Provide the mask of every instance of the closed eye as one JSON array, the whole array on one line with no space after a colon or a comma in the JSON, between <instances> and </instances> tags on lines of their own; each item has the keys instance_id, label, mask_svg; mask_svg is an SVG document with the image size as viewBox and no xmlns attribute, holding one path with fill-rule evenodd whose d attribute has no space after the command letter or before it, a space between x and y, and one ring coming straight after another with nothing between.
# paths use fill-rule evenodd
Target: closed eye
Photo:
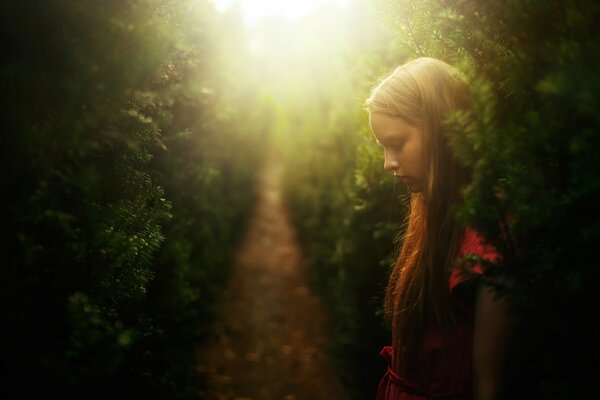
<instances>
[{"instance_id":1,"label":"closed eye","mask_svg":"<svg viewBox=\"0 0 600 400\"><path fill-rule=\"evenodd\" d=\"M376 140L376 144L384 149L388 149L390 150L397 151L401 150L404 145L406 141L404 138L403 140L391 141L380 142L379 140Z\"/></svg>"},{"instance_id":2,"label":"closed eye","mask_svg":"<svg viewBox=\"0 0 600 400\"><path fill-rule=\"evenodd\" d=\"M390 149L398 151L399 150L401 150L405 143L404 139L403 141L400 141L392 143L391 146L389 146Z\"/></svg>"}]
</instances>

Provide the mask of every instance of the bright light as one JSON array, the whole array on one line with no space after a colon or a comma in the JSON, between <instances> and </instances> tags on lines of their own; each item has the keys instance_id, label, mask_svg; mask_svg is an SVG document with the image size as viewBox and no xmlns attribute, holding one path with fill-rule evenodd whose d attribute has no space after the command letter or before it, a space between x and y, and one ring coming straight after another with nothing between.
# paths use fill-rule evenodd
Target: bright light
<instances>
[{"instance_id":1,"label":"bright light","mask_svg":"<svg viewBox=\"0 0 600 400\"><path fill-rule=\"evenodd\" d=\"M250 26L254 26L260 18L268 16L280 16L289 19L295 19L300 18L327 4L335 4L341 7L345 7L349 5L350 0L212 0L215 6L218 10L223 11L235 5L239 4L240 9L244 17L245 23Z\"/></svg>"}]
</instances>

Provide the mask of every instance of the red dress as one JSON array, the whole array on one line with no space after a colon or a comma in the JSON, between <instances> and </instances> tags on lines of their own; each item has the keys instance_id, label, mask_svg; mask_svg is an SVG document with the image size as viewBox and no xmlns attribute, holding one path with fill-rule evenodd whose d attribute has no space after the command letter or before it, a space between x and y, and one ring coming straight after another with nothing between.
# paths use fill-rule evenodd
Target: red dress
<instances>
[{"instance_id":1,"label":"red dress","mask_svg":"<svg viewBox=\"0 0 600 400\"><path fill-rule=\"evenodd\" d=\"M451 275L449 281L449 288L453 301L458 327L456 334L449 342L445 343L446 339L438 331L431 329L427 334L420 353L418 363L422 375L427 377L427 384L419 384L414 372L402 365L395 358L392 346L385 346L380 353L387 361L388 369L380 383L377 394L377 400L423 400L427 399L468 400L472 399L472 371L473 313L472 306L462 297L457 294L457 288L474 277L463 273L456 268ZM459 258L472 253L488 261L498 261L499 255L494 247L485 243L482 237L471 228L467 228L464 240L459 251ZM442 362L442 354L451 359L452 372L447 370L447 363ZM483 270L481 264L476 264L470 269L477 274L481 274Z\"/></svg>"}]
</instances>

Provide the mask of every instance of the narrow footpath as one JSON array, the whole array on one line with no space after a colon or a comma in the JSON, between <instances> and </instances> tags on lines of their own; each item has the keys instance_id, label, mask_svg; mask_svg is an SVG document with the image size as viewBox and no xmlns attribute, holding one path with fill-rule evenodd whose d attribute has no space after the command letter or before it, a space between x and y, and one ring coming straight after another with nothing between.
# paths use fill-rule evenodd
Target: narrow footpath
<instances>
[{"instance_id":1,"label":"narrow footpath","mask_svg":"<svg viewBox=\"0 0 600 400\"><path fill-rule=\"evenodd\" d=\"M199 395L202 400L343 400L348 398L329 362L327 351L327 318L318 298L309 287L302 265L302 254L282 200L280 187L282 174L281 166L271 161L261 175L258 202L233 268L230 283L220 309L221 318L216 327L215 339L200 351L198 370L209 382L208 391Z\"/></svg>"}]
</instances>

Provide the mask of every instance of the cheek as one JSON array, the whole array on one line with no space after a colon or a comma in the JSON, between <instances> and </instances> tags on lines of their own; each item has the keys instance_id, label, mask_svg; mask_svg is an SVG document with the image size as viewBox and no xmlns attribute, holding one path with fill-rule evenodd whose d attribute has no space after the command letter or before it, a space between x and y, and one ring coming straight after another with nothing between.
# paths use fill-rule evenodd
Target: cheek
<instances>
[{"instance_id":1,"label":"cheek","mask_svg":"<svg viewBox=\"0 0 600 400\"><path fill-rule=\"evenodd\" d=\"M415 141L414 145L411 150L412 160L416 169L422 172L424 171L424 167L425 163L423 149L421 143L421 141Z\"/></svg>"},{"instance_id":2,"label":"cheek","mask_svg":"<svg viewBox=\"0 0 600 400\"><path fill-rule=\"evenodd\" d=\"M421 151L419 151L419 152L415 154L415 167L420 175L425 175L425 161L423 155Z\"/></svg>"},{"instance_id":3,"label":"cheek","mask_svg":"<svg viewBox=\"0 0 600 400\"><path fill-rule=\"evenodd\" d=\"M425 171L424 161L420 152L418 151L414 151L403 155L403 166L407 174L415 178L421 178L425 175L424 171Z\"/></svg>"},{"instance_id":4,"label":"cheek","mask_svg":"<svg viewBox=\"0 0 600 400\"><path fill-rule=\"evenodd\" d=\"M418 145L414 144L407 147L404 151L403 157L407 162L411 168L416 169L420 169L424 163L423 161L422 148Z\"/></svg>"}]
</instances>

